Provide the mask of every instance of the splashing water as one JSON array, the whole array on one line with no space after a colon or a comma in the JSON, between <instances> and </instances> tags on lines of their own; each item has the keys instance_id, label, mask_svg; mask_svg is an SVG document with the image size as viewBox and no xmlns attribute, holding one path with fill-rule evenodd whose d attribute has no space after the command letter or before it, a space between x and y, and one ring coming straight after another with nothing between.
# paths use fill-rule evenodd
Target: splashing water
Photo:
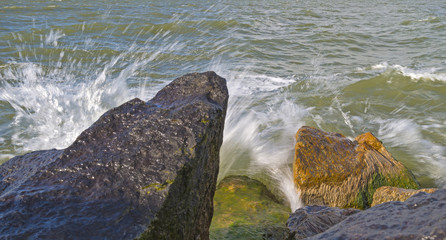
<instances>
[{"instance_id":1,"label":"splashing water","mask_svg":"<svg viewBox=\"0 0 446 240\"><path fill-rule=\"evenodd\" d=\"M273 183L267 184L269 188L277 189L288 201L293 211L302 206L299 198L299 194L294 185L292 170L294 135L300 126L304 124L303 120L308 114L309 109L300 106L282 96L287 94L281 91L281 89L296 81L292 78L276 78L270 79L266 76L253 75L245 74L234 76L229 79L229 87L230 97L221 155L222 163L220 169L219 180L230 174L268 175ZM238 78L249 79L245 81L243 87L239 87L240 81L234 81ZM271 93L278 94L271 98ZM257 98L250 98L256 93Z\"/></svg>"},{"instance_id":2,"label":"splashing water","mask_svg":"<svg viewBox=\"0 0 446 240\"><path fill-rule=\"evenodd\" d=\"M93 4L87 1L60 1L49 4L41 1L24 1L6 4L0 11L1 28L0 35L0 161L33 150L66 147L104 112L134 97L147 100L168 82L186 73L213 70L228 80L230 96L221 155L220 180L230 174L244 174L260 180L288 200L292 209L301 206L293 181L292 170L294 135L302 125L316 126L327 131L339 132L352 138L361 133L371 131L380 139L394 156L410 168L424 186L435 187L446 186L446 130L445 51L445 13L436 0L423 4L408 2L387 4L384 12L380 3L369 7L371 14L363 15L363 5L350 2L335 3L324 1L281 1L250 4L229 0L208 5L192 1L187 4L173 1L156 2L138 1L129 4L118 1L103 1Z\"/></svg>"},{"instance_id":3,"label":"splashing water","mask_svg":"<svg viewBox=\"0 0 446 240\"><path fill-rule=\"evenodd\" d=\"M123 102L130 98L125 82L127 75L123 74L114 79L107 78L107 67L100 72L92 82L77 82L69 77L62 80L52 77L57 77L58 73L50 73L51 77L44 76L42 67L35 64L27 63L13 67L4 75L11 83L5 83L0 92L0 100L7 101L13 107L16 113L13 123L15 132L12 136L12 143L18 147L17 151L29 151L38 149L61 148L68 146L76 137L103 113L111 107ZM73 83L67 86L67 82Z\"/></svg>"},{"instance_id":4,"label":"splashing water","mask_svg":"<svg viewBox=\"0 0 446 240\"><path fill-rule=\"evenodd\" d=\"M416 157L420 161L425 163L424 169L419 170L426 175L430 175L435 176L439 185L446 185L446 180L442 177L446 175L446 159L445 155L446 151L446 147L436 144L429 140L423 138L421 131L422 128L412 120L408 119L388 119L384 120L378 119L377 121L380 126L378 132L378 136L382 141L387 143L393 147L402 147L408 149L412 155Z\"/></svg>"},{"instance_id":5,"label":"splashing water","mask_svg":"<svg viewBox=\"0 0 446 240\"><path fill-rule=\"evenodd\" d=\"M57 40L65 36L66 35L61 32L63 31L58 30L54 31L51 29L49 34L47 35L46 36L45 40L45 44L51 44L55 47L57 47L58 43Z\"/></svg>"},{"instance_id":6,"label":"splashing water","mask_svg":"<svg viewBox=\"0 0 446 240\"><path fill-rule=\"evenodd\" d=\"M13 130L8 139L3 138L1 142L5 145L9 144L15 154L25 153L29 151L53 148L64 148L70 145L79 134L88 127L106 111L135 97L145 98L152 95L164 85L164 80L150 84L151 89L145 87L144 81L140 81L136 90L129 87L129 81L142 69L146 68L150 62L163 52L174 51L177 42L166 44L165 48L146 53L139 53L146 48L138 48L134 45L130 46L127 51L122 52L118 55L107 57L107 54L94 57L88 61L83 62L83 54L78 55L67 55L64 51L73 51L63 47L58 47L57 40L65 36L60 30L51 30L41 43L57 48L48 51L58 53L57 61L50 60L46 63L34 63L29 60L38 56L27 56L33 46L22 45L16 48L20 50L20 61L14 60L0 67L0 78L5 79L0 90L0 100L5 102L14 110L15 115L10 124ZM12 156L7 151L1 158L5 160ZM89 38L84 41L89 47L94 46ZM23 41L23 37L17 37L18 40ZM69 48L76 49L76 45Z\"/></svg>"}]
</instances>

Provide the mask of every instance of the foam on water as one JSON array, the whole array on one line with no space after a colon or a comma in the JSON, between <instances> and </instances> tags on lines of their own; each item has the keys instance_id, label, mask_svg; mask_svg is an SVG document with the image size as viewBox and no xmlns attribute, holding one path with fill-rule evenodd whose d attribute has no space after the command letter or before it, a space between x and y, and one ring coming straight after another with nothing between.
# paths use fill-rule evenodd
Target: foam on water
<instances>
[{"instance_id":1,"label":"foam on water","mask_svg":"<svg viewBox=\"0 0 446 240\"><path fill-rule=\"evenodd\" d=\"M11 59L8 63L0 67L0 78L4 79L0 91L0 100L8 102L15 112L10 128L13 133L4 135L7 139L2 143L10 142L9 148L13 148L12 153L21 154L30 151L54 148L64 148L70 145L79 134L88 127L106 111L132 98L137 97L146 100L155 94L166 83L159 80L147 86L151 79L140 77L137 86L129 84L133 76L150 67L154 60L164 53L174 52L181 47L175 39L170 39L169 30L161 35L161 30L138 45L134 43L130 44L125 51L107 53L95 56L88 53L88 49L102 48L88 36L81 38L80 45L74 43L67 46L59 46L58 41L64 37L74 37L65 35L61 30L49 29L48 33L28 39L23 38L21 34L12 34L15 40L22 44L15 46L19 57ZM164 39L169 40L163 47L155 49L149 43L156 40L161 41ZM40 48L44 48L48 52L36 53L34 41L39 41ZM11 157L9 153L0 158L5 159ZM86 48L86 50L76 50L79 48Z\"/></svg>"},{"instance_id":2,"label":"foam on water","mask_svg":"<svg viewBox=\"0 0 446 240\"><path fill-rule=\"evenodd\" d=\"M341 132L352 137L365 131L373 131L386 145L415 157L423 171L418 172L435 179L441 187L446 183L445 148L442 143L446 120L440 115L443 108L441 91L429 92L446 82L444 54L444 26L443 12L434 7L435 3L405 6L412 14L399 12L401 5L393 3L384 11L377 5L371 9L374 14L363 15L363 5L354 5L345 12L345 5L314 1L286 1L267 5L245 4L235 1L207 6L193 3L188 5L171 2L147 5L144 1L129 5L107 1L95 5L79 2L75 7L66 0L56 4L61 13L44 7L49 3L23 3L28 6L12 6L0 8L6 23L1 33L0 78L5 81L1 82L0 97L5 110L0 129L3 133L0 143L7 151L1 153L8 157L32 150L67 147L80 132L90 125L105 111L133 97L147 100L169 81L188 72L213 70L228 80L230 96L221 156L220 179L229 174L246 174L274 184L289 201L292 209L301 206L294 186L291 168L295 133L304 124L315 125L324 130ZM391 91L402 83L420 84L421 89L403 91L395 104ZM354 82L365 82L370 91L347 87ZM425 107L431 111L433 120L428 120L429 114L418 113ZM397 79L393 85L383 86L393 79ZM432 8L439 13L426 15ZM370 66L354 71L355 66ZM394 25L407 20L407 25ZM379 94L384 89L387 95Z\"/></svg>"},{"instance_id":3,"label":"foam on water","mask_svg":"<svg viewBox=\"0 0 446 240\"><path fill-rule=\"evenodd\" d=\"M362 68L358 69L361 71L374 70L378 70L382 72L389 71L395 71L403 75L404 76L411 78L413 80L422 80L439 81L446 82L446 73L442 72L437 72L441 69L437 68L418 69L414 69L396 64L394 65L390 65L386 62L382 62L374 65L369 68Z\"/></svg>"},{"instance_id":4,"label":"foam on water","mask_svg":"<svg viewBox=\"0 0 446 240\"><path fill-rule=\"evenodd\" d=\"M245 175L267 174L274 181L275 185L287 199L293 211L302 205L299 199L299 195L294 186L292 171L292 165L294 149L294 135L299 127L303 125L303 119L310 110L287 99L287 93L279 90L295 81L292 77L288 78L271 77L245 73L228 77L228 85L230 94L229 105L225 126L224 141L221 152L221 166L219 176L220 180L231 173L240 173L240 160L248 163Z\"/></svg>"},{"instance_id":5,"label":"foam on water","mask_svg":"<svg viewBox=\"0 0 446 240\"><path fill-rule=\"evenodd\" d=\"M18 153L32 150L67 147L76 137L102 114L112 106L116 106L129 98L128 90L124 81L129 73L123 73L114 79L107 74L107 67L97 74L92 82L79 82L75 79L67 79L63 71L59 71L45 74L41 66L31 63L16 63L7 68L1 76L11 81L3 86L0 91L0 99L9 102L16 112L13 122L14 132L11 138L12 142L17 148Z\"/></svg>"}]
</instances>

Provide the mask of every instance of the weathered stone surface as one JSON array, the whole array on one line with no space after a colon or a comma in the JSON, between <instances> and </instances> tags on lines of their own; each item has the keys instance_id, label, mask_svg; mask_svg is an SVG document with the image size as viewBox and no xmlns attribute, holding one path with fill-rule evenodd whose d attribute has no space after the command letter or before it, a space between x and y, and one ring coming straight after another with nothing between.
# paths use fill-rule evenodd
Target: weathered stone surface
<instances>
[{"instance_id":1,"label":"weathered stone surface","mask_svg":"<svg viewBox=\"0 0 446 240\"><path fill-rule=\"evenodd\" d=\"M296 138L297 142L295 146L294 175L295 183L300 190L302 201L307 205L325 205L345 208L350 207L362 209L371 206L373 194L378 187L385 186L394 186L404 188L418 188L418 184L410 171L392 157L379 140L370 133L360 135L353 141L338 133L329 133L310 127L302 127L297 133Z\"/></svg>"},{"instance_id":2,"label":"weathered stone surface","mask_svg":"<svg viewBox=\"0 0 446 240\"><path fill-rule=\"evenodd\" d=\"M155 239L208 239L208 231L213 211L213 197L215 189L219 164L219 150L221 145L228 95L225 79L212 72L189 74L175 80L164 88L151 100L147 102L135 99L109 111L78 137L72 145L63 150L51 150L35 152L13 158L0 167L0 238L11 239L132 239L144 233L140 238Z\"/></svg>"},{"instance_id":3,"label":"weathered stone surface","mask_svg":"<svg viewBox=\"0 0 446 240\"><path fill-rule=\"evenodd\" d=\"M394 187L386 186L384 186L379 188L374 192L372 206L374 206L385 202L394 201L405 201L412 196L420 192L432 193L439 189L433 188L428 188L416 190L412 189L406 189Z\"/></svg>"},{"instance_id":4,"label":"weathered stone surface","mask_svg":"<svg viewBox=\"0 0 446 240\"><path fill-rule=\"evenodd\" d=\"M325 231L334 225L340 222L349 216L356 213L360 211L356 209L351 208L347 209L343 209L335 207L331 207L312 205L314 206L306 206L297 210L291 214L287 222L287 226L290 232L289 239L304 239L311 236L321 233Z\"/></svg>"},{"instance_id":5,"label":"weathered stone surface","mask_svg":"<svg viewBox=\"0 0 446 240\"><path fill-rule=\"evenodd\" d=\"M378 205L348 217L343 221L324 232L308 239L386 239L390 240L395 239L403 240L422 239L426 239L433 240L446 238L446 189L442 189L430 194L422 192L415 195L404 202L389 202Z\"/></svg>"},{"instance_id":6,"label":"weathered stone surface","mask_svg":"<svg viewBox=\"0 0 446 240\"><path fill-rule=\"evenodd\" d=\"M288 235L288 230L285 225L286 220L290 212L289 208L280 203L277 199L266 187L263 183L245 176L228 176L221 181L217 188L214 199L214 215L210 229L210 237L215 240L220 239L250 239L254 240L261 239L285 239Z\"/></svg>"}]
</instances>

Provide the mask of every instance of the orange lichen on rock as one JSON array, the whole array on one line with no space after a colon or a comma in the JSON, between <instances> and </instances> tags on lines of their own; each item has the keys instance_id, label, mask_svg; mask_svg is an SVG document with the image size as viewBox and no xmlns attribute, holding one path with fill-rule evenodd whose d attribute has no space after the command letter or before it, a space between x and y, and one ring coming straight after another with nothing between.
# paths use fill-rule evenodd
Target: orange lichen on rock
<instances>
[{"instance_id":1,"label":"orange lichen on rock","mask_svg":"<svg viewBox=\"0 0 446 240\"><path fill-rule=\"evenodd\" d=\"M409 170L391 156L380 141L370 133L360 135L353 141L341 134L325 132L312 127L301 127L296 134L295 156L293 168L295 184L301 192L301 198L305 204L311 204L326 205L336 207L353 207L363 209L370 206L373 194L376 188L387 185L409 188L418 188L418 184Z\"/></svg>"}]
</instances>

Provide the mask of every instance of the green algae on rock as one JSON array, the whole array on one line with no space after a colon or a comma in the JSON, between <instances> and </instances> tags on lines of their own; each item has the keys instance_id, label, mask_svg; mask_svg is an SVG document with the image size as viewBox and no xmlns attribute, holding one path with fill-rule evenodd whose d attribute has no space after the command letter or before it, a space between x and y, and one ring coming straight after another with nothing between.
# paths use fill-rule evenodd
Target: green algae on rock
<instances>
[{"instance_id":1,"label":"green algae on rock","mask_svg":"<svg viewBox=\"0 0 446 240\"><path fill-rule=\"evenodd\" d=\"M315 128L303 126L296 134L295 156L293 168L295 184L301 192L302 201L307 205L327 205L333 207L364 209L370 207L375 190L382 186L394 186L404 188L418 189L419 185L410 171L398 161L394 159L379 140L370 133L365 133L356 137L354 141L338 133L328 133Z\"/></svg>"},{"instance_id":2,"label":"green algae on rock","mask_svg":"<svg viewBox=\"0 0 446 240\"><path fill-rule=\"evenodd\" d=\"M214 198L214 214L210 229L210 239L282 239L288 235L288 231L285 225L290 213L290 209L279 201L266 187L263 183L245 176L228 176L221 181L217 188Z\"/></svg>"}]
</instances>

